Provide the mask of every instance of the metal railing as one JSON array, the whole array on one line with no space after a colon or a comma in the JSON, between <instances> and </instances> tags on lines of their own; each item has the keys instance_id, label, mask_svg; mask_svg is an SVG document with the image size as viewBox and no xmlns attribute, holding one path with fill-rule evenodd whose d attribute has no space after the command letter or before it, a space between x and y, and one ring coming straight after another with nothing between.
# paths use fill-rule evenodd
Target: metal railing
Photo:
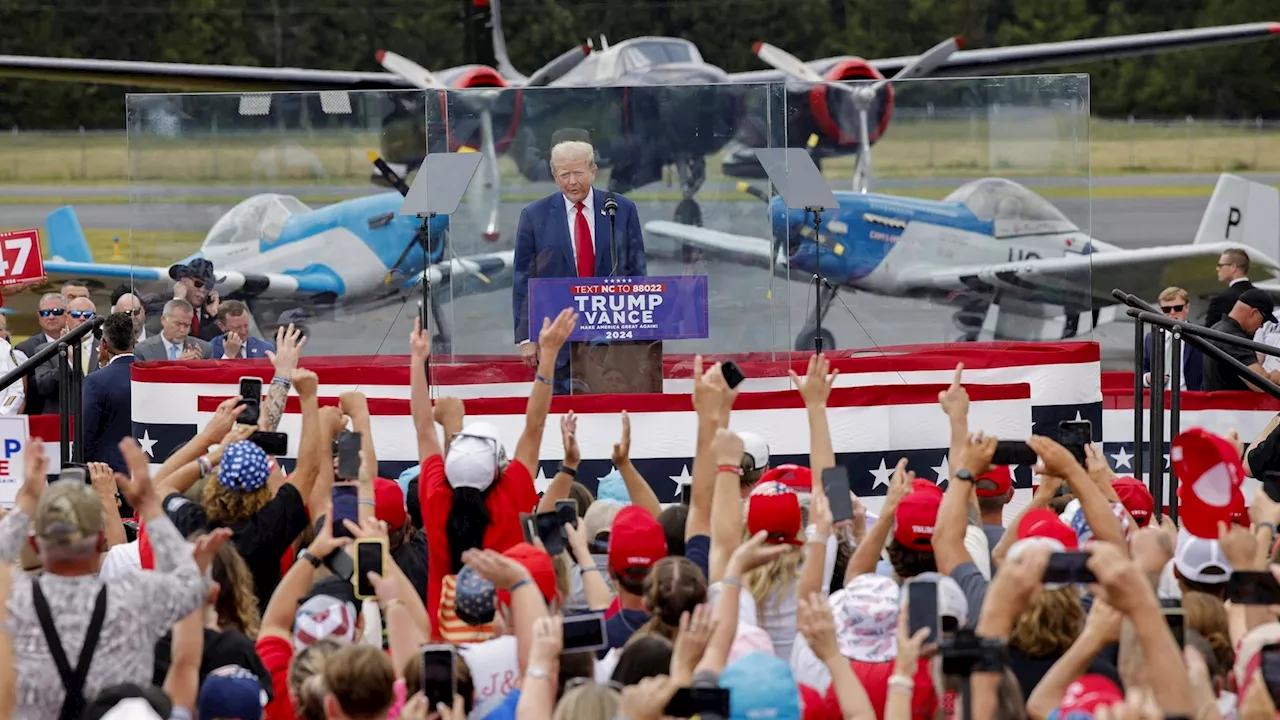
<instances>
[{"instance_id":1,"label":"metal railing","mask_svg":"<svg viewBox=\"0 0 1280 720\"><path fill-rule=\"evenodd\" d=\"M82 393L83 370L79 362L70 362L71 358L81 358L81 344L84 338L91 334L100 338L105 316L98 315L82 323L55 342L47 343L26 360L0 379L0 391L24 378L32 376L39 367L57 355L58 371L60 433L60 452L64 465L69 463L83 464L84 440Z\"/></svg>"},{"instance_id":2,"label":"metal railing","mask_svg":"<svg viewBox=\"0 0 1280 720\"><path fill-rule=\"evenodd\" d=\"M1163 314L1160 309L1129 293L1114 288L1111 296L1128 307L1127 314L1135 320L1135 361L1140 364L1145 352L1145 327L1150 324L1152 336L1150 364L1150 375L1153 380L1150 392L1147 478L1157 514L1163 509L1163 483L1164 391L1157 391L1154 381L1165 375L1164 333L1171 333L1169 397L1169 435L1172 439L1180 433L1182 342L1186 343L1206 356L1230 366L1246 381L1273 398L1280 400L1280 386L1255 371L1217 346L1213 342L1232 345L1274 357L1280 357L1280 348L1231 335L1186 321L1175 320ZM1134 477L1142 476L1143 410L1143 382L1140 367L1135 369L1134 400ZM1169 515L1176 523L1178 479L1171 461L1169 475Z\"/></svg>"}]
</instances>

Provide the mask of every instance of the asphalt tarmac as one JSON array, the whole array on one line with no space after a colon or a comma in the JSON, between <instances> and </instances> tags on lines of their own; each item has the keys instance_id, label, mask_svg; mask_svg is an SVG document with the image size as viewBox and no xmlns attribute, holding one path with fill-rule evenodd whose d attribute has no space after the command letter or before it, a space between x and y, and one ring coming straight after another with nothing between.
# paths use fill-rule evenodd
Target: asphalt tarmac
<instances>
[{"instance_id":1,"label":"asphalt tarmac","mask_svg":"<svg viewBox=\"0 0 1280 720\"><path fill-rule=\"evenodd\" d=\"M667 353L790 350L814 302L810 284L775 278L768 271L713 259L687 268L677 247L648 237L649 275L707 274L710 278L711 339L667 343ZM146 196L145 204L80 204L76 210L84 228L205 231L231 206L230 199L261 192L262 188L218 186L129 188L129 186L96 186L3 188L7 203L0 205L0 227L38 226L57 205L43 204L53 195L74 202L74 198ZM1104 197L1088 200L1073 197L1050 200L1077 225L1099 239L1126 248L1190 243L1208 200L1208 189L1202 197L1122 197L1124 187L1213 186L1216 175L1095 177L1091 187L1106 188ZM823 323L835 334L838 347L867 349L895 345L955 341L960 334L950 318L953 310L921 301L842 292ZM503 354L514 353L509 278L495 278L490 285L471 280L441 297L440 308L455 354ZM332 355L402 354L417 306L410 302L394 301L380 308L340 313L310 325L309 353ZM768 227L764 203L752 201L702 203L705 226L729 232L767 236ZM463 213L455 215L451 232L454 253L459 257L510 249L522 202L504 202L501 213L503 238L493 245L479 239L475 223ZM1098 330L1106 370L1132 368L1132 336L1127 323L1116 323ZM273 188L275 192L303 195L354 196L380 191L374 186ZM876 189L887 193L902 187L957 188L964 179L878 180ZM671 219L674 202L639 200L642 220ZM1037 187L1068 186L1078 196L1086 185L1080 178L1025 178L1024 184ZM553 185L526 185L503 187L504 191L525 197L551 193ZM190 204L187 198L228 198L228 203ZM711 191L732 192L732 183L709 183ZM1262 175L1251 178L1275 184L1280 177ZM17 204L22 196L32 197L34 204Z\"/></svg>"}]
</instances>

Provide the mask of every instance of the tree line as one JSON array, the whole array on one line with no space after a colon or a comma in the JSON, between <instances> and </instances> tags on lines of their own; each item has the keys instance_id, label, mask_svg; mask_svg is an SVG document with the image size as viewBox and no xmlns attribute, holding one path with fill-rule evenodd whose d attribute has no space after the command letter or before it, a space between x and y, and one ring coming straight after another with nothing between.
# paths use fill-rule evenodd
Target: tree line
<instances>
[{"instance_id":1,"label":"tree line","mask_svg":"<svg viewBox=\"0 0 1280 720\"><path fill-rule=\"evenodd\" d=\"M569 47L604 34L613 42L641 35L677 36L695 42L706 60L730 72L765 68L750 50L754 41L765 40L805 59L850 54L871 58L913 54L957 33L973 48L1280 19L1274 0L896 0L890 3L870 0L504 0L502 12L512 63L527 74ZM0 0L0 26L4 26L4 54L375 71L377 49L391 49L433 69L471 62L464 25L473 0L382 0L370 3L347 0ZM1187 115L1217 118L1280 117L1280 40L1047 70L1091 73L1091 107L1097 117L1180 118ZM124 89L115 86L24 80L0 80L0 128L47 129L111 129L125 126Z\"/></svg>"}]
</instances>

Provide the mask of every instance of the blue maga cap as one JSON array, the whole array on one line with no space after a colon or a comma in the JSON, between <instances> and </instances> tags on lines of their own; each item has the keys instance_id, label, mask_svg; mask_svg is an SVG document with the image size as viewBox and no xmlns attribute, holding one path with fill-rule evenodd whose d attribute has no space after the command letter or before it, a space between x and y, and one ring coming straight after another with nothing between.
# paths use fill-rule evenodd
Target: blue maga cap
<instances>
[{"instance_id":1,"label":"blue maga cap","mask_svg":"<svg viewBox=\"0 0 1280 720\"><path fill-rule=\"evenodd\" d=\"M493 621L495 613L495 586L469 566L464 566L456 578L456 613L459 619L471 626L481 626Z\"/></svg>"},{"instance_id":2,"label":"blue maga cap","mask_svg":"<svg viewBox=\"0 0 1280 720\"><path fill-rule=\"evenodd\" d=\"M248 441L239 441L225 448L218 472L218 483L225 488L246 493L255 491L265 486L270 473L268 459L264 450L256 444Z\"/></svg>"}]
</instances>

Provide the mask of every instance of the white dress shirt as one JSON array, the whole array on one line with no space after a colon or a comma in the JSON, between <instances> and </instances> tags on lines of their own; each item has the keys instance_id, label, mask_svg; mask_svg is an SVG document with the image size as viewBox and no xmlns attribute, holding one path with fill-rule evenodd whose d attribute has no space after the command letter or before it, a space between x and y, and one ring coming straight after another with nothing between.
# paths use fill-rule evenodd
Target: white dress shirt
<instances>
[{"instance_id":1,"label":"white dress shirt","mask_svg":"<svg viewBox=\"0 0 1280 720\"><path fill-rule=\"evenodd\" d=\"M1163 355L1165 374L1171 379L1172 357L1172 335L1166 332L1164 339ZM1184 343L1181 359L1179 357L1180 369L1180 390L1187 390L1186 381L1187 377L1185 361L1187 356ZM1149 377L1144 380L1144 386L1151 387ZM1165 385L1167 390L1168 379L1166 380Z\"/></svg>"},{"instance_id":2,"label":"white dress shirt","mask_svg":"<svg viewBox=\"0 0 1280 720\"><path fill-rule=\"evenodd\" d=\"M173 343L172 343L161 334L162 343L165 349L165 359L173 359L180 358L185 346ZM176 348L176 354L174 353L173 348Z\"/></svg>"},{"instance_id":3,"label":"white dress shirt","mask_svg":"<svg viewBox=\"0 0 1280 720\"><path fill-rule=\"evenodd\" d=\"M1280 348L1280 324L1273 322L1266 322L1254 333L1253 341L1274 347ZM1280 358L1259 353L1259 356L1262 360L1262 366L1265 371L1269 372L1280 369Z\"/></svg>"},{"instance_id":4,"label":"white dress shirt","mask_svg":"<svg viewBox=\"0 0 1280 720\"><path fill-rule=\"evenodd\" d=\"M1241 282L1249 282L1249 277L1243 277L1232 280L1229 284L1229 286L1233 286Z\"/></svg>"},{"instance_id":5,"label":"white dress shirt","mask_svg":"<svg viewBox=\"0 0 1280 720\"><path fill-rule=\"evenodd\" d=\"M104 367L108 366L121 358L126 357L134 357L134 354L132 352L128 352L113 356L107 363Z\"/></svg>"},{"instance_id":6,"label":"white dress shirt","mask_svg":"<svg viewBox=\"0 0 1280 720\"><path fill-rule=\"evenodd\" d=\"M565 195L564 200L566 207L566 216L568 225L571 253L573 257L575 270L577 266L577 252L576 231L578 210L574 202ZM594 193L593 187L583 200L583 207L582 211L586 218L593 248L595 244ZM531 342L531 339L525 339L519 345Z\"/></svg>"}]
</instances>

